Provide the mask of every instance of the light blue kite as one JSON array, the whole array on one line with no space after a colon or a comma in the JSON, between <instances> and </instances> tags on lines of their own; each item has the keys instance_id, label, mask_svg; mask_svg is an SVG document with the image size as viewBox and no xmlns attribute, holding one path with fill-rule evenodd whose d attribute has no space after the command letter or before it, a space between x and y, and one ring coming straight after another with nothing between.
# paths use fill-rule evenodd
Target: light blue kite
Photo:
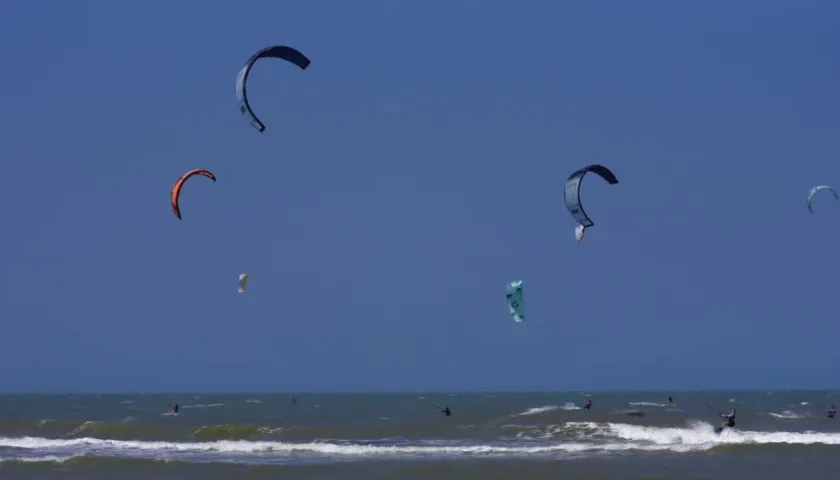
<instances>
[{"instance_id":1,"label":"light blue kite","mask_svg":"<svg viewBox=\"0 0 840 480\"><path fill-rule=\"evenodd\" d=\"M507 285L506 296L509 308L509 311L515 321L519 323L523 322L525 319L524 306L523 283L520 279L512 282Z\"/></svg>"}]
</instances>

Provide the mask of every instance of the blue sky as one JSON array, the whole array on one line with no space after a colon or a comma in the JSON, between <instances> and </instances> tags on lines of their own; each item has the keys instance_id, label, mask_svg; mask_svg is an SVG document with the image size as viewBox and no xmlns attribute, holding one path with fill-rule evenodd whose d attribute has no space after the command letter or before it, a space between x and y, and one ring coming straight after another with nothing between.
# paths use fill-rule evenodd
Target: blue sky
<instances>
[{"instance_id":1,"label":"blue sky","mask_svg":"<svg viewBox=\"0 0 840 480\"><path fill-rule=\"evenodd\" d=\"M198 10L188 2L33 1L8 3L0 20L0 92L0 199L4 230L0 243L0 388L9 391L618 389L837 387L837 254L840 243L840 205L829 194L819 198L813 216L805 208L805 194L814 184L840 185L840 107L839 4L827 1L443 1L277 1L207 2ZM238 113L233 87L237 71L255 50L274 43L294 46L313 59L307 72L271 59L257 64L248 85L252 106L268 127L261 135ZM593 176L584 180L584 205L596 224L581 245L574 244L574 223L562 204L567 174L592 162L609 166L621 181L612 187ZM506 311L504 285L520 277L525 282L528 323L515 324ZM219 182L194 177L183 189L180 222L169 209L169 189L183 171L210 168ZM250 273L249 292L236 294L237 273Z\"/></svg>"}]
</instances>

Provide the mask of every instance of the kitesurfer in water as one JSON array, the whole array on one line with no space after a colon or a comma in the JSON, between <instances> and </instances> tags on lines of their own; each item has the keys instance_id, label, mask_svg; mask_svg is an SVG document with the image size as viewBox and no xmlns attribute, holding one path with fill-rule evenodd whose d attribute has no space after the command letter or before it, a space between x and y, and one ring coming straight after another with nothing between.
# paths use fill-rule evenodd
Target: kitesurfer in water
<instances>
[{"instance_id":1,"label":"kitesurfer in water","mask_svg":"<svg viewBox=\"0 0 840 480\"><path fill-rule=\"evenodd\" d=\"M588 410L590 409L592 405L592 401L590 399L586 399L588 400L585 400L583 408L586 410Z\"/></svg>"},{"instance_id":2,"label":"kitesurfer in water","mask_svg":"<svg viewBox=\"0 0 840 480\"><path fill-rule=\"evenodd\" d=\"M448 406L443 407L443 408L433 404L432 406L436 409L445 414L445 416L451 416L451 412Z\"/></svg>"},{"instance_id":3,"label":"kitesurfer in water","mask_svg":"<svg viewBox=\"0 0 840 480\"><path fill-rule=\"evenodd\" d=\"M827 418L835 418L836 412L836 405L832 404L830 409L827 410Z\"/></svg>"},{"instance_id":4,"label":"kitesurfer in water","mask_svg":"<svg viewBox=\"0 0 840 480\"><path fill-rule=\"evenodd\" d=\"M179 412L179 404L176 403L173 408L173 414L178 414Z\"/></svg>"},{"instance_id":5,"label":"kitesurfer in water","mask_svg":"<svg viewBox=\"0 0 840 480\"><path fill-rule=\"evenodd\" d=\"M668 402L669 404L673 404L673 401L672 396L669 396L668 398Z\"/></svg>"},{"instance_id":6,"label":"kitesurfer in water","mask_svg":"<svg viewBox=\"0 0 840 480\"><path fill-rule=\"evenodd\" d=\"M736 409L734 407L729 414L720 414L721 418L725 418L727 420L720 425L721 432L724 427L735 428L736 413Z\"/></svg>"}]
</instances>

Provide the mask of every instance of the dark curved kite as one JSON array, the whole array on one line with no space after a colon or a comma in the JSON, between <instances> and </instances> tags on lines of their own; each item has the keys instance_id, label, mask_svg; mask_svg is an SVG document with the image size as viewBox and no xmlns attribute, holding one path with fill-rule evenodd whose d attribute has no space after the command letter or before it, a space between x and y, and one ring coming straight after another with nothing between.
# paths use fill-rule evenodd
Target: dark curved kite
<instances>
[{"instance_id":1,"label":"dark curved kite","mask_svg":"<svg viewBox=\"0 0 840 480\"><path fill-rule=\"evenodd\" d=\"M817 192L821 190L827 190L833 193L836 199L840 200L840 196L838 196L838 192L833 188L829 186L825 185L819 185L810 189L807 199L807 206L810 212L813 213L812 204L812 199Z\"/></svg>"},{"instance_id":2,"label":"dark curved kite","mask_svg":"<svg viewBox=\"0 0 840 480\"><path fill-rule=\"evenodd\" d=\"M618 178L606 167L599 165L590 165L576 171L569 176L566 183L564 193L566 206L568 211L577 222L584 227L590 227L595 225L585 212L582 206L580 196L580 185L587 172L592 172L598 175L611 185L618 184Z\"/></svg>"},{"instance_id":3,"label":"dark curved kite","mask_svg":"<svg viewBox=\"0 0 840 480\"><path fill-rule=\"evenodd\" d=\"M246 85L250 72L256 61L262 58L276 58L288 61L303 70L307 68L311 62L307 57L297 50L291 47L285 46L270 46L262 49L252 56L238 73L235 88L240 110L257 130L262 133L265 129L265 125L256 117L251 108L247 95L247 90Z\"/></svg>"},{"instance_id":4,"label":"dark curved kite","mask_svg":"<svg viewBox=\"0 0 840 480\"><path fill-rule=\"evenodd\" d=\"M174 213L178 219L182 219L179 204L179 197L183 186L187 179L195 175L205 176L216 182L216 177L210 171L203 169L194 169L189 171L179 178L174 185L171 192L171 205Z\"/></svg>"}]
</instances>

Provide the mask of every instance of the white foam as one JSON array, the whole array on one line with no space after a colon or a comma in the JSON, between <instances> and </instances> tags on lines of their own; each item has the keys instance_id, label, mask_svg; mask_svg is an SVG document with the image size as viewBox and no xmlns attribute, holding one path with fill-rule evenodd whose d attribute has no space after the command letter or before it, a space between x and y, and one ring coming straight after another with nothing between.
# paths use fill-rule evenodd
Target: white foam
<instances>
[{"instance_id":1,"label":"white foam","mask_svg":"<svg viewBox=\"0 0 840 480\"><path fill-rule=\"evenodd\" d=\"M813 444L840 445L840 433L798 432L775 431L771 432L751 431L726 429L720 434L714 433L712 425L704 422L694 422L690 426L681 428L675 427L656 427L610 423L604 424L580 423L576 424L593 428L601 435L608 438L614 438L634 442L643 442L661 445L690 445L699 446L721 444L795 444L804 445Z\"/></svg>"},{"instance_id":2,"label":"white foam","mask_svg":"<svg viewBox=\"0 0 840 480\"><path fill-rule=\"evenodd\" d=\"M48 462L55 463L62 463L82 455L70 455L66 456L46 455L48 456L30 457L4 457L0 458L0 463L9 462L32 463L44 463Z\"/></svg>"},{"instance_id":3,"label":"white foam","mask_svg":"<svg viewBox=\"0 0 840 480\"><path fill-rule=\"evenodd\" d=\"M57 450L73 449L74 453L116 455L120 454L135 455L144 451L151 454L170 453L234 453L238 454L257 453L305 453L335 456L367 456L422 455L442 456L457 455L526 455L560 453L572 453L592 451L619 451L636 450L659 451L673 449L668 445L635 445L631 443L592 443L576 442L542 445L512 446L504 445L460 445L440 446L418 445L357 445L322 442L297 443L236 441L196 442L149 442L108 440L93 438L83 438L68 440L49 439L34 437L0 438L0 446L33 450Z\"/></svg>"},{"instance_id":4,"label":"white foam","mask_svg":"<svg viewBox=\"0 0 840 480\"><path fill-rule=\"evenodd\" d=\"M776 418L785 419L799 419L803 418L808 415L803 414L799 414L789 410L785 410L777 413L775 412L769 412L769 415Z\"/></svg>"},{"instance_id":5,"label":"white foam","mask_svg":"<svg viewBox=\"0 0 840 480\"><path fill-rule=\"evenodd\" d=\"M1 461L62 461L75 455L91 455L154 458L216 458L220 455L233 459L274 458L278 455L305 455L331 457L465 456L498 455L514 456L576 454L595 452L654 451L689 452L709 450L721 445L734 444L757 444L840 445L840 433L724 430L721 434L715 434L710 423L696 422L684 427L658 427L615 423L569 422L561 426L554 426L516 435L520 440L511 439L490 444L467 444L442 440L419 442L391 442L384 439L371 444L322 441L295 443L271 441L248 441L178 442L109 440L90 437L71 439L52 439L37 437L0 437L0 448L14 448L24 450L19 458L7 452Z\"/></svg>"},{"instance_id":6,"label":"white foam","mask_svg":"<svg viewBox=\"0 0 840 480\"><path fill-rule=\"evenodd\" d=\"M180 407L184 409L199 408L211 408L220 407L226 405L223 403L215 403L213 404L206 404L184 405Z\"/></svg>"},{"instance_id":7,"label":"white foam","mask_svg":"<svg viewBox=\"0 0 840 480\"><path fill-rule=\"evenodd\" d=\"M530 408L516 415L521 416L534 415L558 410L565 411L570 411L579 410L582 408L571 402L567 402L562 405L547 405L539 407Z\"/></svg>"}]
</instances>

